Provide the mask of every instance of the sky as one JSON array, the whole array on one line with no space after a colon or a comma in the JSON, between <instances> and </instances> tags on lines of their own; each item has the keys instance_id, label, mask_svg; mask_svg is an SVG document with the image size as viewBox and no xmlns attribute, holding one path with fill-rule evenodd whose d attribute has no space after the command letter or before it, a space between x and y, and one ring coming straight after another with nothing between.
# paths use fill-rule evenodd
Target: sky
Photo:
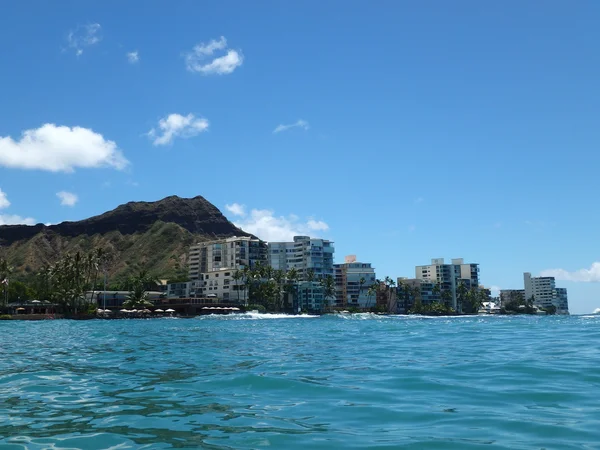
<instances>
[{"instance_id":1,"label":"sky","mask_svg":"<svg viewBox=\"0 0 600 450\"><path fill-rule=\"evenodd\" d=\"M238 225L266 240L290 239L296 233L334 240L339 263L348 253L373 264L379 277L414 276L414 266L426 264L433 258L458 258L480 264L482 284L495 288L523 288L523 272L556 276L558 286L568 288L571 313L589 313L600 306L600 243L592 234L600 219L596 193L600 163L600 51L600 3L556 1L351 1L172 2L70 1L24 1L5 3L0 18L0 105L0 223L51 223L88 218L130 201L155 201L170 195L205 197Z\"/></svg>"}]
</instances>

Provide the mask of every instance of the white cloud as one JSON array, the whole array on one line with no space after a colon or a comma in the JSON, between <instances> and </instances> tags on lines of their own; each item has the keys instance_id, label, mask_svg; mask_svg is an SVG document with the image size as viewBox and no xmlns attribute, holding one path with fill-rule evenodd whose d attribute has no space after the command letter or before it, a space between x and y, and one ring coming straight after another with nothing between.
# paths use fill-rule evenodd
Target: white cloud
<instances>
[{"instance_id":1,"label":"white cloud","mask_svg":"<svg viewBox=\"0 0 600 450\"><path fill-rule=\"evenodd\" d=\"M316 231L326 231L330 228L329 227L325 222L321 221L316 221L312 219L309 219L306 225L307 225L308 229Z\"/></svg>"},{"instance_id":2,"label":"white cloud","mask_svg":"<svg viewBox=\"0 0 600 450\"><path fill-rule=\"evenodd\" d=\"M187 70L204 74L204 75L215 74L230 74L243 63L243 56L240 51L227 49L227 41L222 35L219 40L211 40L208 44L202 43L195 46L191 51L184 54ZM217 51L226 51L225 55L212 58Z\"/></svg>"},{"instance_id":3,"label":"white cloud","mask_svg":"<svg viewBox=\"0 0 600 450\"><path fill-rule=\"evenodd\" d=\"M134 64L138 62L139 62L139 53L136 49L136 51L134 51L126 53L127 58L129 63Z\"/></svg>"},{"instance_id":4,"label":"white cloud","mask_svg":"<svg viewBox=\"0 0 600 450\"><path fill-rule=\"evenodd\" d=\"M600 282L600 262L593 262L589 269L582 269L572 272L562 269L550 269L542 271L540 275L543 276L550 276L562 281L585 282Z\"/></svg>"},{"instance_id":5,"label":"white cloud","mask_svg":"<svg viewBox=\"0 0 600 450\"><path fill-rule=\"evenodd\" d=\"M60 200L61 201L61 205L65 206L69 206L71 207L75 205L78 201L79 200L77 195L76 194L64 191L59 191L56 195Z\"/></svg>"},{"instance_id":6,"label":"white cloud","mask_svg":"<svg viewBox=\"0 0 600 450\"><path fill-rule=\"evenodd\" d=\"M292 124L285 125L283 124L278 125L273 131L273 133L277 133L291 129L296 127L301 128L305 130L309 130L309 125L307 121L300 119L298 121Z\"/></svg>"},{"instance_id":7,"label":"white cloud","mask_svg":"<svg viewBox=\"0 0 600 450\"><path fill-rule=\"evenodd\" d=\"M0 214L0 225L16 225L20 224L31 225L35 225L36 223L34 219L29 217L25 218L17 215L4 215Z\"/></svg>"},{"instance_id":8,"label":"white cloud","mask_svg":"<svg viewBox=\"0 0 600 450\"><path fill-rule=\"evenodd\" d=\"M147 135L153 140L153 144L157 146L170 144L175 137L187 138L195 136L207 130L209 126L208 120L201 118L197 118L191 113L186 116L178 114L171 114L164 118L159 120L158 129L154 128L149 131Z\"/></svg>"},{"instance_id":9,"label":"white cloud","mask_svg":"<svg viewBox=\"0 0 600 450\"><path fill-rule=\"evenodd\" d=\"M10 206L11 203L9 201L6 194L0 188L0 209L6 208Z\"/></svg>"},{"instance_id":10,"label":"white cloud","mask_svg":"<svg viewBox=\"0 0 600 450\"><path fill-rule=\"evenodd\" d=\"M242 217L246 215L245 206L237 203L232 203L234 204L229 204L225 205L225 208L234 215L237 216L242 216Z\"/></svg>"},{"instance_id":11,"label":"white cloud","mask_svg":"<svg viewBox=\"0 0 600 450\"><path fill-rule=\"evenodd\" d=\"M312 219L305 221L301 221L296 215L282 216L276 216L273 211L264 209L252 209L249 214L238 220L235 225L247 232L255 235L264 240L273 242L278 241L291 241L295 235L310 235L314 237L314 232L319 231L326 231L330 228L325 222Z\"/></svg>"},{"instance_id":12,"label":"white cloud","mask_svg":"<svg viewBox=\"0 0 600 450\"><path fill-rule=\"evenodd\" d=\"M127 166L128 162L118 148L115 142L106 139L100 134L86 128L78 127L57 126L53 124L46 124L38 128L24 131L20 140L15 142L10 136L4 137L0 136L0 167L50 171L55 172L72 172L77 168L111 167L121 170Z\"/></svg>"},{"instance_id":13,"label":"white cloud","mask_svg":"<svg viewBox=\"0 0 600 450\"><path fill-rule=\"evenodd\" d=\"M83 52L85 47L88 47L96 44L102 40L101 31L101 25L97 23L79 26L74 30L70 31L67 37L68 46L74 50L77 56L80 56Z\"/></svg>"}]
</instances>

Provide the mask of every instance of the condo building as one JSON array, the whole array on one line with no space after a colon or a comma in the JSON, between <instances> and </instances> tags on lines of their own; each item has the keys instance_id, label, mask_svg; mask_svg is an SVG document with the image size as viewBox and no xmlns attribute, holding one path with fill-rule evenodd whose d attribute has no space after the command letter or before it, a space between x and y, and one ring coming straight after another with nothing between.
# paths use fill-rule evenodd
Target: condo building
<instances>
[{"instance_id":1,"label":"condo building","mask_svg":"<svg viewBox=\"0 0 600 450\"><path fill-rule=\"evenodd\" d=\"M223 269L241 269L247 266L252 267L258 263L266 264L267 260L267 250L266 243L259 239L248 237L232 237L223 239L216 240L198 243L190 247L188 260L189 266L189 276L191 280L196 280L200 278L200 274L216 271Z\"/></svg>"},{"instance_id":2,"label":"condo building","mask_svg":"<svg viewBox=\"0 0 600 450\"><path fill-rule=\"evenodd\" d=\"M435 288L437 282L427 279L411 279L403 277L398 277L397 282L398 312L401 313L407 313L414 305L417 300L420 300L423 305L428 305L437 302L443 302L441 295L441 287L438 292Z\"/></svg>"},{"instance_id":3,"label":"condo building","mask_svg":"<svg viewBox=\"0 0 600 450\"><path fill-rule=\"evenodd\" d=\"M345 257L345 262L342 264L334 264L334 274L336 290L336 306L341 307L349 307L366 308L375 306L375 299L369 298L368 294L368 290L376 281L375 269L371 267L371 263L365 263L357 262L355 255L350 255Z\"/></svg>"},{"instance_id":4,"label":"condo building","mask_svg":"<svg viewBox=\"0 0 600 450\"><path fill-rule=\"evenodd\" d=\"M416 266L415 271L415 278L421 280L425 280L439 285L441 292L448 291L452 295L451 306L458 311L457 290L461 283L468 289L473 288L479 288L479 265L476 263L464 263L464 258L452 259L450 264L445 263L443 258L431 259L431 265Z\"/></svg>"},{"instance_id":5,"label":"condo building","mask_svg":"<svg viewBox=\"0 0 600 450\"><path fill-rule=\"evenodd\" d=\"M293 268L297 270L299 274L300 280L308 281L308 273L312 270L315 279L325 278L329 275L333 276L333 263L334 249L333 242L324 239L312 238L305 236L294 236L293 242L268 242L268 260L269 264L273 269L278 270L288 271Z\"/></svg>"},{"instance_id":6,"label":"condo building","mask_svg":"<svg viewBox=\"0 0 600 450\"><path fill-rule=\"evenodd\" d=\"M521 289L504 289L500 291L500 302L501 306L505 306L509 303L514 302L512 301L526 300L525 294L525 290Z\"/></svg>"},{"instance_id":7,"label":"condo building","mask_svg":"<svg viewBox=\"0 0 600 450\"><path fill-rule=\"evenodd\" d=\"M333 242L323 239L306 236L294 236L293 242L268 242L268 263L273 269L287 271L294 269L298 272L299 277L298 290L298 309L306 311L320 311L329 303L335 302L335 299L325 299L320 281L328 276L334 276L333 266L334 248Z\"/></svg>"},{"instance_id":8,"label":"condo building","mask_svg":"<svg viewBox=\"0 0 600 450\"><path fill-rule=\"evenodd\" d=\"M566 288L556 288L554 277L532 277L530 272L524 272L524 292L526 300L533 299L533 304L541 308L548 308L554 305L557 314L569 314L567 292Z\"/></svg>"}]
</instances>

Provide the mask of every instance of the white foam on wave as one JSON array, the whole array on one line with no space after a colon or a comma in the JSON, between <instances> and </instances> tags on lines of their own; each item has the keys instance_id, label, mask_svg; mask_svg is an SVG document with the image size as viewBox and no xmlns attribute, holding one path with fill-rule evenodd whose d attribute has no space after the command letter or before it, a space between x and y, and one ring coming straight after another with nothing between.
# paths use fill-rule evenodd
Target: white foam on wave
<instances>
[{"instance_id":1,"label":"white foam on wave","mask_svg":"<svg viewBox=\"0 0 600 450\"><path fill-rule=\"evenodd\" d=\"M600 308L596 308L593 312L592 314L600 314Z\"/></svg>"},{"instance_id":2,"label":"white foam on wave","mask_svg":"<svg viewBox=\"0 0 600 450\"><path fill-rule=\"evenodd\" d=\"M363 320L380 319L392 317L388 315L384 315L368 312L364 313L349 313L331 314L326 316L330 317L334 317L339 318L346 320Z\"/></svg>"},{"instance_id":3,"label":"white foam on wave","mask_svg":"<svg viewBox=\"0 0 600 450\"><path fill-rule=\"evenodd\" d=\"M204 319L216 319L239 320L248 320L283 319L317 318L321 316L315 315L302 314L298 315L283 314L273 313L266 313L247 312L243 313L239 313L223 315L218 314L214 314L199 316L199 318Z\"/></svg>"}]
</instances>

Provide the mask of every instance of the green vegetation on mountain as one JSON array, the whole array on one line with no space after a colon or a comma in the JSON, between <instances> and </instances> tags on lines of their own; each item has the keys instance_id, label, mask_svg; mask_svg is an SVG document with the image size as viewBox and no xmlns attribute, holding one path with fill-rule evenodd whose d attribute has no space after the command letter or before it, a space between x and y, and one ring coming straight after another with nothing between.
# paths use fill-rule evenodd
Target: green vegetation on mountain
<instances>
[{"instance_id":1,"label":"green vegetation on mountain","mask_svg":"<svg viewBox=\"0 0 600 450\"><path fill-rule=\"evenodd\" d=\"M155 277L178 279L185 277L187 253L190 245L194 243L218 238L249 235L228 221L216 207L202 197L187 199L172 196L156 202L131 202L101 215L77 222L64 222L60 224L47 226L40 224L33 226L20 225L0 226L0 256L12 266L11 280L31 280L36 273L60 260L66 254L86 254L97 248L111 255L109 263L100 268L102 276L106 272L112 284L122 282L142 270L146 270Z\"/></svg>"}]
</instances>

